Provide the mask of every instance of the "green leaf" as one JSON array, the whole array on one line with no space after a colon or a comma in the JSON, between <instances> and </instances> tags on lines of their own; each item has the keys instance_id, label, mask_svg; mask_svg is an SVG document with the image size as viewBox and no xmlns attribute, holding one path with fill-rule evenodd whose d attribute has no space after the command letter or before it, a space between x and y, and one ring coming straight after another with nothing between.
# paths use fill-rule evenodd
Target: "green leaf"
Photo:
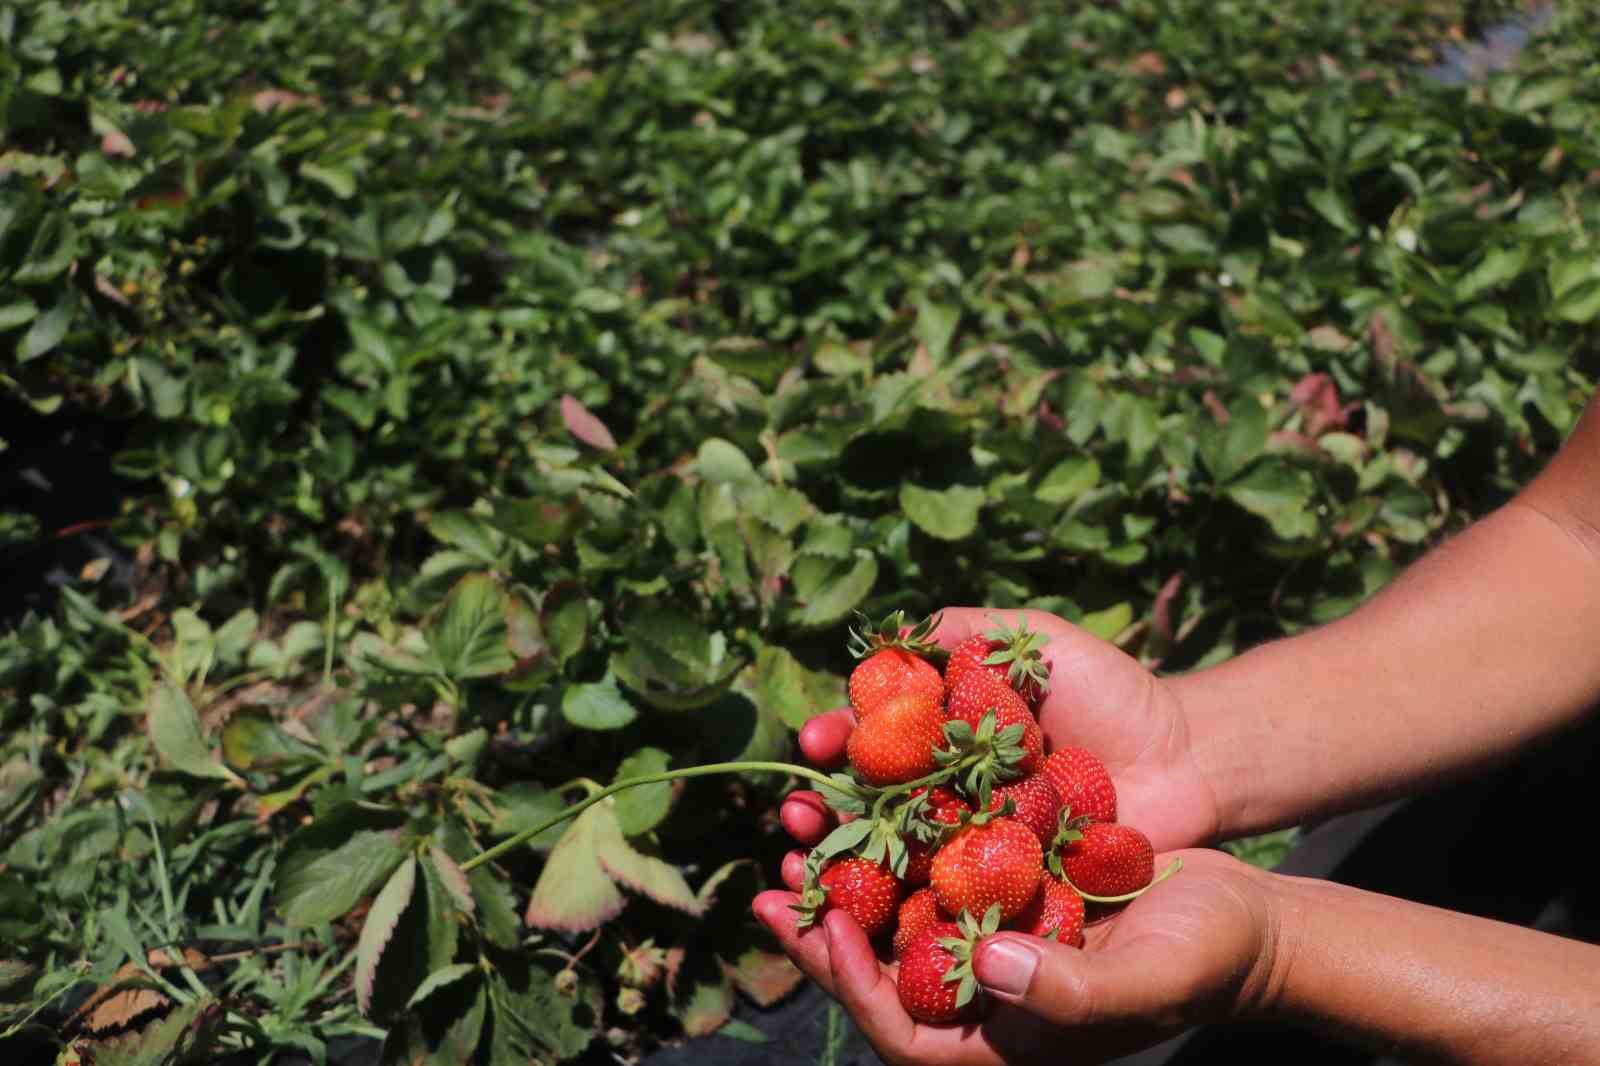
<instances>
[{"instance_id":1,"label":"green leaf","mask_svg":"<svg viewBox=\"0 0 1600 1066\"><path fill-rule=\"evenodd\" d=\"M356 179L348 169L334 166L325 166L309 161L300 164L299 171L301 176L322 185L340 199L348 199L356 194Z\"/></svg>"},{"instance_id":2,"label":"green leaf","mask_svg":"<svg viewBox=\"0 0 1600 1066\"><path fill-rule=\"evenodd\" d=\"M221 736L223 757L234 769L245 771L272 768L286 764L318 759L318 751L280 729L266 708L244 707L231 714Z\"/></svg>"},{"instance_id":3,"label":"green leaf","mask_svg":"<svg viewBox=\"0 0 1600 1066\"><path fill-rule=\"evenodd\" d=\"M503 591L490 575L473 574L461 579L452 591L442 613L431 628L429 643L447 676L460 680L492 676L508 672L516 665L509 647L506 621L507 601Z\"/></svg>"},{"instance_id":4,"label":"green leaf","mask_svg":"<svg viewBox=\"0 0 1600 1066\"><path fill-rule=\"evenodd\" d=\"M900 487L899 498L902 510L915 525L930 535L943 540L961 540L973 534L978 527L978 513L985 500L984 490L963 486L956 486L943 490L926 489L908 482L903 482Z\"/></svg>"},{"instance_id":5,"label":"green leaf","mask_svg":"<svg viewBox=\"0 0 1600 1066\"><path fill-rule=\"evenodd\" d=\"M1206 428L1201 437L1202 453L1215 479L1220 482L1227 482L1265 453L1269 432L1268 411L1252 397L1240 397L1229 409L1229 419L1226 426Z\"/></svg>"},{"instance_id":6,"label":"green leaf","mask_svg":"<svg viewBox=\"0 0 1600 1066\"><path fill-rule=\"evenodd\" d=\"M960 319L960 308L925 299L919 304L916 322L916 335L936 364L943 363L949 351L951 341Z\"/></svg>"},{"instance_id":7,"label":"green leaf","mask_svg":"<svg viewBox=\"0 0 1600 1066\"><path fill-rule=\"evenodd\" d=\"M1035 498L1046 503L1057 504L1070 502L1099 484L1101 473L1100 466L1093 457L1079 455L1067 457L1053 467L1038 484L1033 493Z\"/></svg>"},{"instance_id":8,"label":"green leaf","mask_svg":"<svg viewBox=\"0 0 1600 1066\"><path fill-rule=\"evenodd\" d=\"M810 718L844 704L847 699L841 680L835 676L810 670L804 666L785 648L764 645L757 653L753 678L754 696L764 709L771 709L789 728L798 730Z\"/></svg>"},{"instance_id":9,"label":"green leaf","mask_svg":"<svg viewBox=\"0 0 1600 1066\"><path fill-rule=\"evenodd\" d=\"M434 971L428 975L411 996L405 1005L408 1010L415 1008L436 991L455 983L478 971L478 967L470 963L455 963Z\"/></svg>"},{"instance_id":10,"label":"green leaf","mask_svg":"<svg viewBox=\"0 0 1600 1066\"><path fill-rule=\"evenodd\" d=\"M1134 616L1133 608L1128 603L1119 603L1109 608L1085 614L1077 623L1079 627L1105 640L1112 640L1132 623Z\"/></svg>"},{"instance_id":11,"label":"green leaf","mask_svg":"<svg viewBox=\"0 0 1600 1066\"><path fill-rule=\"evenodd\" d=\"M741 484L759 480L755 468L743 451L729 441L720 438L712 437L701 443L696 463L700 476L713 484Z\"/></svg>"},{"instance_id":12,"label":"green leaf","mask_svg":"<svg viewBox=\"0 0 1600 1066\"><path fill-rule=\"evenodd\" d=\"M853 563L836 565L804 607L799 616L799 622L802 627L817 628L834 624L848 616L870 592L877 578L878 566L876 557L867 551L857 549Z\"/></svg>"},{"instance_id":13,"label":"green leaf","mask_svg":"<svg viewBox=\"0 0 1600 1066\"><path fill-rule=\"evenodd\" d=\"M416 881L417 865L415 858L407 857L395 870L375 899L363 924L357 944L355 982L358 1006L364 1016L373 1017L372 1003L379 962L403 913L410 905Z\"/></svg>"},{"instance_id":14,"label":"green leaf","mask_svg":"<svg viewBox=\"0 0 1600 1066\"><path fill-rule=\"evenodd\" d=\"M1318 527L1316 516L1311 511L1311 500L1314 489L1314 481L1308 472L1277 463L1263 463L1227 487L1225 495L1246 510L1267 520L1276 535L1290 541L1314 535Z\"/></svg>"},{"instance_id":15,"label":"green leaf","mask_svg":"<svg viewBox=\"0 0 1600 1066\"><path fill-rule=\"evenodd\" d=\"M53 351L65 337L71 327L77 304L73 290L68 289L63 292L51 309L33 320L33 324L18 345L16 354L19 362L24 363Z\"/></svg>"},{"instance_id":16,"label":"green leaf","mask_svg":"<svg viewBox=\"0 0 1600 1066\"><path fill-rule=\"evenodd\" d=\"M1491 248L1475 267L1455 284L1455 297L1464 304L1482 293L1504 285L1513 280L1525 269L1529 259L1529 249L1524 244L1507 248Z\"/></svg>"},{"instance_id":17,"label":"green leaf","mask_svg":"<svg viewBox=\"0 0 1600 1066\"><path fill-rule=\"evenodd\" d=\"M661 904L695 915L701 914L701 902L678 869L662 860L635 850L626 841L616 817L613 798L596 805L608 809L609 818L597 819L593 839L597 860L604 872L616 882Z\"/></svg>"},{"instance_id":18,"label":"green leaf","mask_svg":"<svg viewBox=\"0 0 1600 1066\"><path fill-rule=\"evenodd\" d=\"M499 962L490 983L490 996L494 1009L494 1038L489 1050L489 1066L526 1066L539 1050L560 1061L576 1058L590 1044L603 1018L600 990L594 982L580 977L576 990L563 992L548 969L524 957Z\"/></svg>"},{"instance_id":19,"label":"green leaf","mask_svg":"<svg viewBox=\"0 0 1600 1066\"><path fill-rule=\"evenodd\" d=\"M601 864L597 852L599 842L622 836L612 807L603 801L592 806L575 819L549 854L530 898L525 919L528 925L571 932L583 932L595 928L620 914L627 902Z\"/></svg>"},{"instance_id":20,"label":"green leaf","mask_svg":"<svg viewBox=\"0 0 1600 1066\"><path fill-rule=\"evenodd\" d=\"M15 294L9 302L0 303L0 333L12 330L33 320L38 315L38 308L32 299L20 294Z\"/></svg>"},{"instance_id":21,"label":"green leaf","mask_svg":"<svg viewBox=\"0 0 1600 1066\"><path fill-rule=\"evenodd\" d=\"M153 743L164 758L179 771L196 777L237 782L238 777L215 759L201 733L199 719L186 693L175 685L163 683L152 688L147 713L147 723Z\"/></svg>"},{"instance_id":22,"label":"green leaf","mask_svg":"<svg viewBox=\"0 0 1600 1066\"><path fill-rule=\"evenodd\" d=\"M589 287L577 291L572 300L573 306L586 311L599 314L613 313L624 308L624 298L618 294L607 290L594 287Z\"/></svg>"},{"instance_id":23,"label":"green leaf","mask_svg":"<svg viewBox=\"0 0 1600 1066\"><path fill-rule=\"evenodd\" d=\"M339 847L310 854L304 861L294 861L294 856L279 869L276 885L277 904L286 922L295 926L313 926L332 921L349 911L408 855L397 834L387 831L365 830L357 832Z\"/></svg>"},{"instance_id":24,"label":"green leaf","mask_svg":"<svg viewBox=\"0 0 1600 1066\"><path fill-rule=\"evenodd\" d=\"M561 713L572 725L591 730L613 730L625 727L637 717L638 712L617 685L615 677L608 673L601 682L569 685L564 692L561 701Z\"/></svg>"},{"instance_id":25,"label":"green leaf","mask_svg":"<svg viewBox=\"0 0 1600 1066\"><path fill-rule=\"evenodd\" d=\"M632 787L614 795L615 813L623 834L630 837L647 833L665 819L670 810L672 798L672 782L660 782ZM669 768L671 756L666 752L654 747L643 747L620 762L612 783L633 777L661 773Z\"/></svg>"}]
</instances>

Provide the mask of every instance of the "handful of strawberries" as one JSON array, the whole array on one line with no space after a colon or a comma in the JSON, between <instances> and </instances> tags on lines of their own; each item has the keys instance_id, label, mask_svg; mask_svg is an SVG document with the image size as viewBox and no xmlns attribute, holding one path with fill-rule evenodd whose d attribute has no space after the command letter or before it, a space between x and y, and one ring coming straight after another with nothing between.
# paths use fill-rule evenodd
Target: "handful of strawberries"
<instances>
[{"instance_id":1,"label":"handful of strawberries","mask_svg":"<svg viewBox=\"0 0 1600 1066\"><path fill-rule=\"evenodd\" d=\"M1116 792L1104 765L1086 749L1059 748L1047 756L1036 712L1050 681L1041 654L1044 634L999 626L951 650L942 674L930 659L943 653L929 641L936 617L908 628L900 611L852 633L852 651L861 661L850 675L849 694L858 722L846 745L851 773L835 773L821 793L842 821L809 855L798 911L802 928L831 907L846 910L873 939L893 933L900 1001L915 1019L931 1023L961 1022L975 1013L977 986L971 967L972 950L983 936L1006 928L1081 947L1088 908L1107 914L1156 883L1153 847L1141 831L1116 822Z\"/></svg>"}]
</instances>

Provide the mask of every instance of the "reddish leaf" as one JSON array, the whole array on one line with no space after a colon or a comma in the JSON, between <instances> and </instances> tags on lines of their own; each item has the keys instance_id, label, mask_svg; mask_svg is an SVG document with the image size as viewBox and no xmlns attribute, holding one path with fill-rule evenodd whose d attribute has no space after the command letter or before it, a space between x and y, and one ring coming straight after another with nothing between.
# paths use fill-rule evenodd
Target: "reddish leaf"
<instances>
[{"instance_id":1,"label":"reddish leaf","mask_svg":"<svg viewBox=\"0 0 1600 1066\"><path fill-rule=\"evenodd\" d=\"M563 420L569 432L579 440L603 451L614 450L617 445L612 433L605 424L572 395L564 395L559 402Z\"/></svg>"},{"instance_id":2,"label":"reddish leaf","mask_svg":"<svg viewBox=\"0 0 1600 1066\"><path fill-rule=\"evenodd\" d=\"M722 968L737 989L762 1007L769 1007L785 997L804 979L803 973L784 955L752 948L741 954L736 964L722 963Z\"/></svg>"},{"instance_id":3,"label":"reddish leaf","mask_svg":"<svg viewBox=\"0 0 1600 1066\"><path fill-rule=\"evenodd\" d=\"M1329 374L1319 372L1308 375L1294 386L1290 394L1291 401L1298 407L1305 417L1305 434L1313 439L1328 431L1342 429L1346 422L1346 412L1340 405L1337 387Z\"/></svg>"}]
</instances>

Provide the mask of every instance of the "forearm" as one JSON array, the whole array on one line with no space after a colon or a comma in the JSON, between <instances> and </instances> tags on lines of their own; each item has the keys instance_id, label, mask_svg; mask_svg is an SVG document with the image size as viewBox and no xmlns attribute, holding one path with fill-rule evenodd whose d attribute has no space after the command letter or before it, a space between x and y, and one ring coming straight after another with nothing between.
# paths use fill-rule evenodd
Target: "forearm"
<instances>
[{"instance_id":1,"label":"forearm","mask_svg":"<svg viewBox=\"0 0 1600 1066\"><path fill-rule=\"evenodd\" d=\"M1261 998L1267 1014L1327 1029L1419 1060L1457 1063L1600 1062L1600 947L1325 882L1273 875L1276 950Z\"/></svg>"}]
</instances>

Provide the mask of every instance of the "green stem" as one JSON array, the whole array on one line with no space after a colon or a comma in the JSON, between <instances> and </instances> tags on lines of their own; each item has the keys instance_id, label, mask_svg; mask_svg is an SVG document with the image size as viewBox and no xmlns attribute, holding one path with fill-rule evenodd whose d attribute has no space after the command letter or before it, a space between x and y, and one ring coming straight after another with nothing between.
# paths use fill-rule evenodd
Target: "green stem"
<instances>
[{"instance_id":1,"label":"green stem","mask_svg":"<svg viewBox=\"0 0 1600 1066\"><path fill-rule=\"evenodd\" d=\"M983 757L983 755L970 755L955 763L917 779L889 787L878 797L873 806L872 815L874 819L880 817L885 803L891 798L914 790L925 785L939 784L951 779Z\"/></svg>"},{"instance_id":2,"label":"green stem","mask_svg":"<svg viewBox=\"0 0 1600 1066\"><path fill-rule=\"evenodd\" d=\"M461 869L467 872L530 840L550 828L578 815L591 806L618 792L637 786L680 779L740 772L775 772L805 777L831 788L839 787L826 774L811 768L778 762L752 761L737 761L702 765L625 779L600 790L529 829L520 832L463 863Z\"/></svg>"},{"instance_id":3,"label":"green stem","mask_svg":"<svg viewBox=\"0 0 1600 1066\"><path fill-rule=\"evenodd\" d=\"M1076 891L1084 900L1104 904L1113 904L1131 901L1180 870L1182 866L1182 858L1174 858L1171 864L1144 887L1129 893L1116 896L1096 896L1084 892L1063 875L1062 880Z\"/></svg>"}]
</instances>

